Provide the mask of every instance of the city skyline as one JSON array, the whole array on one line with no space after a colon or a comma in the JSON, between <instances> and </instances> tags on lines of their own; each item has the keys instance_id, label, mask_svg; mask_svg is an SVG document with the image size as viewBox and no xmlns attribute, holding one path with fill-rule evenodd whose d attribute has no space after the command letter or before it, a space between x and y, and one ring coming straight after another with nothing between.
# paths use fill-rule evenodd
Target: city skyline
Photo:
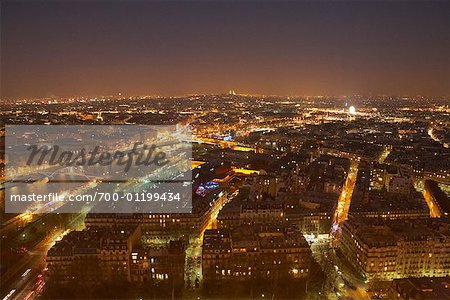
<instances>
[{"instance_id":1,"label":"city skyline","mask_svg":"<svg viewBox=\"0 0 450 300\"><path fill-rule=\"evenodd\" d=\"M106 1L0 0L0 234L0 300L82 299L240 299L369 300L450 299L450 1L334 0L187 1L141 0L110 0Z\"/></svg>"},{"instance_id":2,"label":"city skyline","mask_svg":"<svg viewBox=\"0 0 450 300\"><path fill-rule=\"evenodd\" d=\"M0 190L0 204L6 211L2 215L2 286L0 298L7 300L60 299L174 299L285 299L332 300L409 299L418 292L426 299L444 299L450 295L449 273L450 223L449 108L446 98L403 97L295 98L234 95L228 94L168 98L135 97L26 99L22 101L5 102L0 113L5 124L0 135L4 148L4 189ZM143 125L191 126L192 137L187 138L193 158L187 166L191 176L186 189L173 197L192 202L192 213L150 211L138 213L136 209L152 205L151 198L166 197L163 185L156 189L151 177L158 174L147 167L143 175L138 172L116 172L114 166L93 168L53 166L50 161L42 165L22 165L21 149L27 149L40 136L56 146L62 141L77 153L77 144L87 149L92 142L98 141L112 152L134 152L133 139L153 139L180 158L168 136ZM119 201L102 214L97 210L106 208L95 200L96 193ZM71 205L71 200L88 200L78 213L67 214L63 212L79 207ZM48 199L48 203L29 206L29 202L16 202L19 195L21 199ZM131 213L114 213L125 204L135 205ZM172 167L168 178L181 180ZM409 289L423 284L430 286L426 290ZM136 128L141 134L126 134ZM17 210L21 204L30 208ZM56 201L53 186L58 188ZM103 186L109 182L114 182L112 187Z\"/></svg>"},{"instance_id":3,"label":"city skyline","mask_svg":"<svg viewBox=\"0 0 450 300\"><path fill-rule=\"evenodd\" d=\"M450 43L446 37L450 34L450 21L446 17L450 8L450 3L441 1L419 2L270 2L245 3L227 2L66 2L62 3L50 2L2 1L2 98L95 95L140 95L145 94L167 96L195 94L218 94L232 89L243 94L298 95L394 94L403 95L444 96L449 94L450 65L449 59Z\"/></svg>"}]
</instances>

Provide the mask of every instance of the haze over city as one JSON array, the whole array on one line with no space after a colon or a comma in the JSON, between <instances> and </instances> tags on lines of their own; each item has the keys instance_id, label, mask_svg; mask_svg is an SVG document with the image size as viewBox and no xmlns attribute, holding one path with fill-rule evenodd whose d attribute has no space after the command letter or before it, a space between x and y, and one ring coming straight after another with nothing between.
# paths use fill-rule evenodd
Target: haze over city
<instances>
[{"instance_id":1,"label":"haze over city","mask_svg":"<svg viewBox=\"0 0 450 300\"><path fill-rule=\"evenodd\" d=\"M441 96L450 94L450 22L448 1L263 1L259 2L217 1L178 2L170 1L22 1L2 0L1 98L56 96L115 95L119 93L130 95L155 95L218 94L232 89L244 94L289 95L340 95L361 94L422 95Z\"/></svg>"}]
</instances>

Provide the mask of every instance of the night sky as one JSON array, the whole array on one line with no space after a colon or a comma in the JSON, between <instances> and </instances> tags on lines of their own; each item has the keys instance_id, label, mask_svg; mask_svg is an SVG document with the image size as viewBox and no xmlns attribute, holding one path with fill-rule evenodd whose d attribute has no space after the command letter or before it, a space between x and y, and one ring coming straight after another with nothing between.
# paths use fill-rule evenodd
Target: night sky
<instances>
[{"instance_id":1,"label":"night sky","mask_svg":"<svg viewBox=\"0 0 450 300\"><path fill-rule=\"evenodd\" d=\"M450 95L450 1L350 1L298 1L250 1L246 2L230 1L159 1L2 1L1 14L1 56L1 97L104 95L121 93L125 95L174 95L208 93L222 93L232 89L239 93L294 95L347 95L351 94Z\"/></svg>"}]
</instances>

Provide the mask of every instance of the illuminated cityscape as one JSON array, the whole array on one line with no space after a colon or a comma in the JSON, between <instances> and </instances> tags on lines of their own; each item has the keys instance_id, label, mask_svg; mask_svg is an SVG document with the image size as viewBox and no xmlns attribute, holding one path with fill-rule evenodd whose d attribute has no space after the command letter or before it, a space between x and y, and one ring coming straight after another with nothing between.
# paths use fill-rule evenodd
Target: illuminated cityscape
<instances>
[{"instance_id":1,"label":"illuminated cityscape","mask_svg":"<svg viewBox=\"0 0 450 300\"><path fill-rule=\"evenodd\" d=\"M339 297L368 298L393 292L392 280L413 277L444 277L449 275L450 252L448 213L450 180L446 129L450 112L445 99L434 100L358 96L293 98L268 96L251 96L223 94L168 98L135 98L59 100L44 99L5 104L1 117L9 124L111 124L147 124L151 118L156 124L191 124L193 133L193 211L189 214L76 214L31 214L7 215L2 227L3 243L10 243L11 248L2 248L3 262L10 266L5 273L22 297L38 292L49 298L56 297L66 284L65 293L93 298L102 296L93 281L107 291L109 282L116 280L127 287L120 288L126 298L136 292L145 297L209 297L258 297L263 294L278 297ZM349 110L348 101L358 108L354 113ZM37 181L55 179L44 177Z\"/></svg>"},{"instance_id":2,"label":"illuminated cityscape","mask_svg":"<svg viewBox=\"0 0 450 300\"><path fill-rule=\"evenodd\" d=\"M0 300L67 299L403 299L450 299L450 127L449 18L450 6L444 2L367 2L376 11L372 17L359 3L303 2L193 2L190 9L185 3L133 2L32 3L8 0L2 6L3 44L2 65L1 143L1 277ZM75 138L84 145L94 141L131 159L136 140L155 140L167 154L181 160L137 175L128 169L118 171L108 164L95 175L78 166L51 165L48 161L33 166L24 157L11 162L12 140L30 147L31 140L40 133L37 125L57 129L53 137L69 140L68 130L54 125L79 125L102 129L105 140L80 135ZM143 210L119 211L97 212L93 201L76 210L63 210L73 204L56 200L73 195L89 196L105 188L112 196L127 192L144 204L148 191L168 182L182 183L192 197L188 211ZM189 145L188 168L177 173L170 167L180 167L182 154L173 141L175 135L145 129L141 125L189 128L189 138L183 138L182 145ZM33 202L22 212L8 212L9 195L18 191L20 182L26 186L24 194L49 195L49 202ZM138 129L137 134L114 134L110 127ZM16 125L27 125L24 135L10 134ZM422 54L431 58L427 65L416 62ZM417 25L417 16L423 16L425 25ZM169 11L176 20L161 18ZM360 17L349 16L348 9L352 8ZM171 177L150 177L167 173ZM297 34L306 40L297 42Z\"/></svg>"}]
</instances>

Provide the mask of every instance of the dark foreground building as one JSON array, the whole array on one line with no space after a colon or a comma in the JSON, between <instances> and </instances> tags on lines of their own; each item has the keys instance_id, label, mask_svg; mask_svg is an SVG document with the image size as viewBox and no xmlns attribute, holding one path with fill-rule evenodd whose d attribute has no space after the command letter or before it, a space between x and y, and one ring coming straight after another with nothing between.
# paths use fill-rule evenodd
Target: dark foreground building
<instances>
[{"instance_id":1,"label":"dark foreground building","mask_svg":"<svg viewBox=\"0 0 450 300\"><path fill-rule=\"evenodd\" d=\"M307 242L297 229L287 225L282 226L276 225L262 225L260 226L245 226L231 230L225 229L206 230L203 241L203 274L205 281L221 279L240 279L244 280L255 278L271 279L278 278L301 278L308 277L312 261L311 251Z\"/></svg>"}]
</instances>

